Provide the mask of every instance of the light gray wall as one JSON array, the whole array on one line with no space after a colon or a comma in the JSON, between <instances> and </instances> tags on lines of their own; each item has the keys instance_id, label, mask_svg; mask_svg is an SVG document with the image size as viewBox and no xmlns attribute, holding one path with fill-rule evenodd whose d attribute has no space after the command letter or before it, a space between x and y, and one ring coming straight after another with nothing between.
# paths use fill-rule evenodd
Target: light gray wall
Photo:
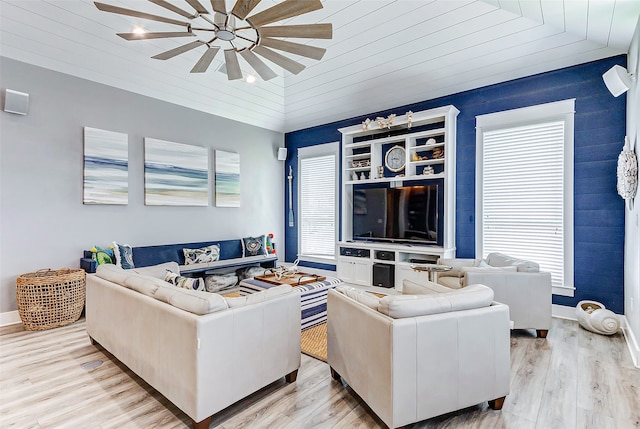
<instances>
[{"instance_id":1,"label":"light gray wall","mask_svg":"<svg viewBox=\"0 0 640 429\"><path fill-rule=\"evenodd\" d=\"M0 74L2 93L7 88L30 93L30 108L27 117L0 111L0 313L16 310L15 281L18 275L44 268L78 267L82 251L96 245L108 246L114 240L134 246L237 238L274 232L279 253L284 254L283 224L284 166L276 158L277 148L285 145L283 134L247 125L1 57ZM143 137L149 137L210 148L210 203L208 207L148 207L144 205L144 170ZM129 135L129 204L125 206L83 205L83 130L85 126L125 133ZM213 153L215 149L240 153L241 168L241 208L215 208L213 194Z\"/></svg>"}]
</instances>

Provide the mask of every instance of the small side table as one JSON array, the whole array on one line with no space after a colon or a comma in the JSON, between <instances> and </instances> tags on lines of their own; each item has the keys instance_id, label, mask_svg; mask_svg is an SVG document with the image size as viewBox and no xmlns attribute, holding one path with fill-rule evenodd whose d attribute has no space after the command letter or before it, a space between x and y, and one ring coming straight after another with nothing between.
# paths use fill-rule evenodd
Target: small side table
<instances>
[{"instance_id":1,"label":"small side table","mask_svg":"<svg viewBox=\"0 0 640 429\"><path fill-rule=\"evenodd\" d=\"M452 267L447 265L433 264L417 264L409 266L412 270L422 272L429 272L429 281L435 282L438 279L435 277L435 273L448 271L452 269Z\"/></svg>"}]
</instances>

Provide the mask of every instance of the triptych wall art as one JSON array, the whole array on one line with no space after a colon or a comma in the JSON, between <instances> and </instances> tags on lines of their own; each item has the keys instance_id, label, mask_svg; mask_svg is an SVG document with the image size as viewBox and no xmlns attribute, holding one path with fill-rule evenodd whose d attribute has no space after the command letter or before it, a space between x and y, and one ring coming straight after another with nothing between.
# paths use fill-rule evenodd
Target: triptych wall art
<instances>
[{"instance_id":1,"label":"triptych wall art","mask_svg":"<svg viewBox=\"0 0 640 429\"><path fill-rule=\"evenodd\" d=\"M202 147L144 137L144 165L145 205L156 206L209 206L209 149ZM84 171L83 204L94 204L128 205L128 135L121 133L87 127L84 127ZM215 202L217 207L240 207L240 156L236 153L215 150Z\"/></svg>"},{"instance_id":2,"label":"triptych wall art","mask_svg":"<svg viewBox=\"0 0 640 429\"><path fill-rule=\"evenodd\" d=\"M216 189L215 198L217 207L240 207L240 154L216 150L215 153L215 179Z\"/></svg>"},{"instance_id":3,"label":"triptych wall art","mask_svg":"<svg viewBox=\"0 0 640 429\"><path fill-rule=\"evenodd\" d=\"M145 173L145 205L178 206L208 206L208 152L206 148L153 139L145 137L144 141Z\"/></svg>"},{"instance_id":4,"label":"triptych wall art","mask_svg":"<svg viewBox=\"0 0 640 429\"><path fill-rule=\"evenodd\" d=\"M84 132L84 171L83 204L101 204L128 205L128 135L120 133L85 127Z\"/></svg>"}]
</instances>

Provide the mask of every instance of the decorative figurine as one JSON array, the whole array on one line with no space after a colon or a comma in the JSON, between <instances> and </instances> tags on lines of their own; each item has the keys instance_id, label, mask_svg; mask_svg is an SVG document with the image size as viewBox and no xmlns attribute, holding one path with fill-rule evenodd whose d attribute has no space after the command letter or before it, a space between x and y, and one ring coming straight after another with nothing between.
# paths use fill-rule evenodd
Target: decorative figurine
<instances>
[{"instance_id":1,"label":"decorative figurine","mask_svg":"<svg viewBox=\"0 0 640 429\"><path fill-rule=\"evenodd\" d=\"M364 172L361 172L360 176L360 180L366 180L366 177Z\"/></svg>"},{"instance_id":2,"label":"decorative figurine","mask_svg":"<svg viewBox=\"0 0 640 429\"><path fill-rule=\"evenodd\" d=\"M357 172L353 171L351 175L351 179L354 181L357 181L358 180L358 176Z\"/></svg>"}]
</instances>

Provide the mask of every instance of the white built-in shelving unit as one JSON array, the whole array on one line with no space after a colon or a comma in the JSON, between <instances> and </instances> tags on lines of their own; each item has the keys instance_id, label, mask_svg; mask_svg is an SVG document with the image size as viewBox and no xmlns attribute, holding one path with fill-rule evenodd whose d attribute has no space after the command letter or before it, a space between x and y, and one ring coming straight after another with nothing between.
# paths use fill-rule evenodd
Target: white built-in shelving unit
<instances>
[{"instance_id":1,"label":"white built-in shelving unit","mask_svg":"<svg viewBox=\"0 0 640 429\"><path fill-rule=\"evenodd\" d=\"M375 122L370 122L367 130L361 124L340 129L342 136L342 198L341 239L338 244L338 255L346 249L369 249L368 256L338 256L337 275L345 281L357 284L372 285L372 267L375 262L395 265L395 286L400 290L403 278L417 279L421 275L410 270L411 259L420 259L434 261L439 257L455 257L455 189L456 121L459 110L450 105L439 108L422 111L395 117L391 126L382 128ZM430 246L352 241L353 197L354 185L370 183L389 183L390 187L402 186L407 182L418 180L439 180L442 184L444 206L440 212L443 217L443 235L442 246ZM403 171L393 172L385 168L385 153L394 146L402 146L405 152L405 165ZM386 255L393 254L393 259L377 260L380 251Z\"/></svg>"}]
</instances>

